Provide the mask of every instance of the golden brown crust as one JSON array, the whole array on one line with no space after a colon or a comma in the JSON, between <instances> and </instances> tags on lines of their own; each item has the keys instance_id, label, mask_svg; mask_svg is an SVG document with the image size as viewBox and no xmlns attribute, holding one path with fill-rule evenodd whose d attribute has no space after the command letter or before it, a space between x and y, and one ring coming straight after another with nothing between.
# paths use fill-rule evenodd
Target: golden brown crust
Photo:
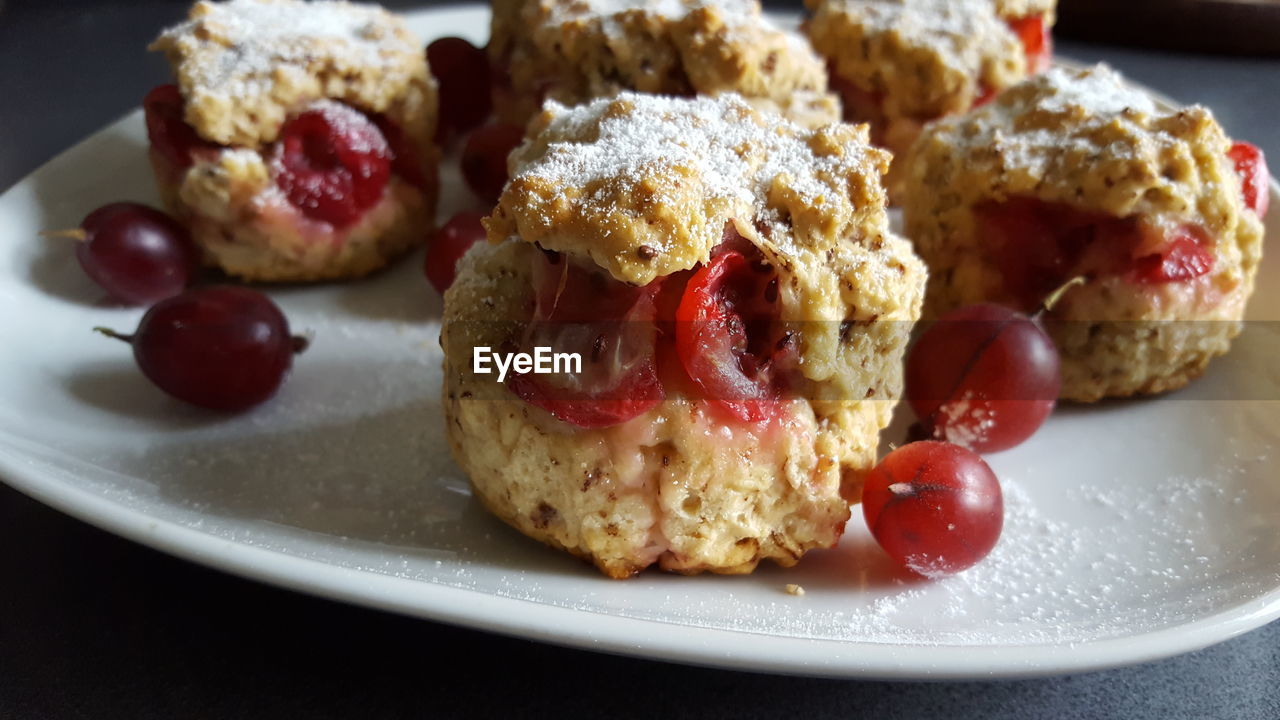
<instances>
[{"instance_id":1,"label":"golden brown crust","mask_svg":"<svg viewBox=\"0 0 1280 720\"><path fill-rule=\"evenodd\" d=\"M859 494L861 472L874 464L879 432L888 422L901 390L901 357L922 300L923 267L904 241L888 232L881 177L886 155L866 145L865 129L841 125L808 132L730 98L683 100L628 94L571 109L552 104L532 126L533 136L511 160L517 174L488 223L492 245L472 250L461 262L456 284L446 293L442 340L446 356L444 401L453 453L488 508L526 534L591 560L608 575L622 578L653 563L674 572L749 572L764 557L789 566L807 549L834 545L848 516L848 497ZM569 261L597 266L626 282L642 283L703 262L729 222L778 271L781 320L794 329L801 362L780 422L765 429L725 423L706 402L668 388L667 398L650 411L619 426L594 431L568 427L471 368L472 348L511 346L532 314L530 267L539 243L567 254ZM643 261L637 248L661 241L662 253ZM696 228L673 242L662 238L681 229Z\"/></svg>"},{"instance_id":2,"label":"golden brown crust","mask_svg":"<svg viewBox=\"0 0 1280 720\"><path fill-rule=\"evenodd\" d=\"M235 0L219 3L202 1L192 7L187 21L163 32L150 49L163 51L172 65L185 103L185 120L202 138L229 148L197 152L189 168L176 168L153 152L153 164L167 209L188 224L208 263L245 280L299 282L352 278L372 272L425 240L433 224L437 196L435 131L437 95L421 46L401 19L379 8L329 0L307 3L296 0ZM339 228L311 220L284 201L274 181L276 171L269 161L282 124L292 115L319 108L341 113L381 114L403 132L419 157L425 184L418 188L393 175L382 199L352 226Z\"/></svg>"},{"instance_id":3,"label":"golden brown crust","mask_svg":"<svg viewBox=\"0 0 1280 720\"><path fill-rule=\"evenodd\" d=\"M962 117L941 120L928 128L907 156L906 232L932 271L925 312L932 316L964 304L983 301L1016 303L977 229L974 206L1019 197L1064 204L1116 218L1138 218L1148 226L1173 228L1188 223L1203 228L1213 240L1214 271L1193 281L1142 286L1119 277L1101 277L1069 292L1055 311L1050 328L1063 356L1063 398L1091 401L1104 397L1168 391L1200 375L1210 358L1225 353L1235 335L1261 259L1263 229L1257 215L1243 206L1241 183L1226 155L1231 144L1209 111L1199 106L1163 111L1142 93L1126 88L1115 72L1101 66L1081 71L1055 69L1007 91L992 104Z\"/></svg>"},{"instance_id":4,"label":"golden brown crust","mask_svg":"<svg viewBox=\"0 0 1280 720\"><path fill-rule=\"evenodd\" d=\"M794 121L813 126L839 119L839 102L826 91L827 79L823 64L800 37L775 26L763 16L755 0L735 0L713 3L702 0L502 0L494 3L489 50L494 65L505 70L509 85L495 92L496 111L505 121L522 124L536 112L544 98L571 105L626 90L673 95L738 93L765 108L783 112Z\"/></svg>"},{"instance_id":5,"label":"golden brown crust","mask_svg":"<svg viewBox=\"0 0 1280 720\"><path fill-rule=\"evenodd\" d=\"M844 94L845 117L872 123L874 141L896 155L887 182L894 204L901 202L902 170L898 157L907 151L925 123L939 117L965 112L979 101L1024 79L1031 72L1023 45L1008 23L1023 16L1042 15L1048 28L1052 23L1054 1L1048 0L806 0L813 16L805 25L814 48L827 60L832 76L832 87Z\"/></svg>"},{"instance_id":6,"label":"golden brown crust","mask_svg":"<svg viewBox=\"0 0 1280 720\"><path fill-rule=\"evenodd\" d=\"M865 92L882 95L883 111L887 119L906 118L925 120L969 110L985 89L998 91L1027 77L1027 62L1019 40L991 0L812 0L808 2L814 17L806 24L814 48L830 62L835 73Z\"/></svg>"},{"instance_id":7,"label":"golden brown crust","mask_svg":"<svg viewBox=\"0 0 1280 720\"><path fill-rule=\"evenodd\" d=\"M216 3L203 0L192 6L187 21L163 32L149 48L163 52L172 66L186 104L185 119L203 138L219 144L256 148L274 141L284 120L298 109L326 97L368 112L385 113L424 149L431 147L436 115L436 88L426 64L421 42L411 33L401 19L377 7L330 0L306 3L299 0L237 0Z\"/></svg>"}]
</instances>

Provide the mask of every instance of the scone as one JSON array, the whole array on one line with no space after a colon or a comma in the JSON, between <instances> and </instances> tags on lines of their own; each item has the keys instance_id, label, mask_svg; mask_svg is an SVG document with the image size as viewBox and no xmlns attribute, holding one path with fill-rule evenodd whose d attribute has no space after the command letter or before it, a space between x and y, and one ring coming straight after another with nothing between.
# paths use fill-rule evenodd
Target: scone
<instances>
[{"instance_id":1,"label":"scone","mask_svg":"<svg viewBox=\"0 0 1280 720\"><path fill-rule=\"evenodd\" d=\"M924 268L905 241L889 232L882 178L889 156L868 144L865 127L835 124L811 131L731 97L684 99L625 93L572 108L549 102L511 158L512 178L487 224L490 243L469 250L445 299L442 339L445 355L443 396L451 448L482 502L499 517L533 538L594 562L605 574L621 579L653 564L673 572L746 573L765 557L790 567L809 549L835 545L861 488L861 472L874 465L878 437L901 393L901 356L923 299ZM540 375L526 367L499 382L488 353L519 351L546 359L556 352L581 357L581 367Z\"/></svg>"},{"instance_id":2,"label":"scone","mask_svg":"<svg viewBox=\"0 0 1280 720\"><path fill-rule=\"evenodd\" d=\"M1208 110L1198 105L1178 110L1159 109L1146 94L1128 88L1113 70L1101 65L1081 72L1056 68L1011 89L983 108L929 125L906 159L907 200L903 209L906 232L931 270L925 314L936 315L961 305L989 301L1032 311L1056 288L1079 276L1086 283L1068 290L1046 319L1062 357L1062 398L1084 401L1177 389L1200 374L1212 357L1225 353L1239 326L1262 254L1266 168L1255 147L1230 141Z\"/></svg>"},{"instance_id":3,"label":"scone","mask_svg":"<svg viewBox=\"0 0 1280 720\"><path fill-rule=\"evenodd\" d=\"M570 106L625 90L679 96L739 93L756 106L780 112L809 128L839 120L839 101L828 92L824 65L800 35L782 30L763 16L758 0L494 0L489 50L495 73L494 107L501 121L522 125L550 98Z\"/></svg>"},{"instance_id":4,"label":"scone","mask_svg":"<svg viewBox=\"0 0 1280 720\"><path fill-rule=\"evenodd\" d=\"M940 117L961 113L990 100L1000 91L1048 67L1051 51L1049 31L1054 19L1055 0L805 0L812 15L804 25L814 47L829 63L832 89L840 95L846 121L871 123L873 142L892 151L896 157L907 151L925 123ZM896 201L901 174L896 161L888 180Z\"/></svg>"},{"instance_id":5,"label":"scone","mask_svg":"<svg viewBox=\"0 0 1280 720\"><path fill-rule=\"evenodd\" d=\"M225 3L197 2L185 22L163 32L150 48L164 52L176 75L176 85L157 86L144 101L153 169L167 209L187 224L207 263L243 279L263 281L308 281L366 275L427 238L432 225L437 194L435 145L436 89L419 42L400 19L377 7L321 0L231 0Z\"/></svg>"}]
</instances>

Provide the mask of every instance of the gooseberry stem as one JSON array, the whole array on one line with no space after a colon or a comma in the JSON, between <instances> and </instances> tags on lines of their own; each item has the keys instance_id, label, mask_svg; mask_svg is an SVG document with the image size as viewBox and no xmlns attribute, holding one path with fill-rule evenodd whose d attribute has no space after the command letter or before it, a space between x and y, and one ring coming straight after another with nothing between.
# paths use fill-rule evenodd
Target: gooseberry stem
<instances>
[{"instance_id":1,"label":"gooseberry stem","mask_svg":"<svg viewBox=\"0 0 1280 720\"><path fill-rule=\"evenodd\" d=\"M100 326L98 326L93 328L94 331L107 337L132 344L134 337L135 336L122 334L112 329Z\"/></svg>"},{"instance_id":2,"label":"gooseberry stem","mask_svg":"<svg viewBox=\"0 0 1280 720\"><path fill-rule=\"evenodd\" d=\"M1038 319L1044 315L1052 311L1070 289L1074 287L1086 284L1087 278L1083 276L1075 276L1051 292L1044 300L1032 319Z\"/></svg>"},{"instance_id":3,"label":"gooseberry stem","mask_svg":"<svg viewBox=\"0 0 1280 720\"><path fill-rule=\"evenodd\" d=\"M51 239L69 239L84 243L88 238L88 232L82 228L71 228L60 230L45 230L38 233L40 237Z\"/></svg>"}]
</instances>

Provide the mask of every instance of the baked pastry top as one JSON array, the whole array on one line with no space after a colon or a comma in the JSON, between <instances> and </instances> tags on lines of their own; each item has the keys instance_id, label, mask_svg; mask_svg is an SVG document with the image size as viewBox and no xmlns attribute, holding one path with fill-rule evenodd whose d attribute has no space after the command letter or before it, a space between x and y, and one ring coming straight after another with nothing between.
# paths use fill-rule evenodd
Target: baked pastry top
<instances>
[{"instance_id":1,"label":"baked pastry top","mask_svg":"<svg viewBox=\"0 0 1280 720\"><path fill-rule=\"evenodd\" d=\"M1069 203L1119 217L1141 215L1158 224L1195 216L1215 236L1231 239L1241 229L1249 240L1238 247L1242 261L1255 266L1260 253L1260 222L1243 207L1240 192L1223 191L1241 185L1226 155L1231 143L1208 109L1200 106L1160 110L1148 95L1125 85L1121 77L1105 65L1080 70L1057 67L1006 92L990 104L964 116L943 119L930 126L908 155L911 215L916 219L954 228L962 219L955 213L984 201L1027 195L1048 202Z\"/></svg>"},{"instance_id":2,"label":"baked pastry top","mask_svg":"<svg viewBox=\"0 0 1280 720\"><path fill-rule=\"evenodd\" d=\"M424 61L422 44L400 19L379 7L332 0L230 0L226 2L199 1L191 8L188 20L163 32L149 48L163 52L172 65L185 102L185 119L204 139L224 145L257 147L274 141L282 123L293 111L325 97L346 103L367 112L385 113L414 136L428 140L434 130L435 83Z\"/></svg>"},{"instance_id":3,"label":"baked pastry top","mask_svg":"<svg viewBox=\"0 0 1280 720\"><path fill-rule=\"evenodd\" d=\"M1261 260L1263 229L1258 213L1245 206L1241 180L1228 154L1233 145L1206 107L1163 108L1104 65L1080 70L1055 68L1006 91L993 102L966 115L940 120L928 126L905 159L904 229L931 270L925 313L934 316L958 306L987 300L1032 310L1054 287L1078 275L1085 283L1068 291L1049 316L1048 327L1062 355L1063 397L1082 401L1175 389L1201 374L1211 358L1226 352L1235 336Z\"/></svg>"},{"instance_id":4,"label":"baked pastry top","mask_svg":"<svg viewBox=\"0 0 1280 720\"><path fill-rule=\"evenodd\" d=\"M838 124L808 130L731 95L685 99L626 92L571 108L551 101L530 125L526 141L510 157L512 177L487 225L490 243L468 251L446 296L441 339L445 354L444 401L453 453L490 511L532 537L590 560L611 577L625 577L654 563L673 572L750 572L762 558L790 566L808 549L835 545L861 488L861 473L874 465L880 430L888 423L902 387L901 359L923 298L924 268L907 243L889 231L882 180L889 154L868 145L866 127ZM708 387L701 369L692 371L687 334L731 326L740 311L727 306L724 325L680 318L678 309L705 296L714 267L738 298L759 297L766 306L743 332L738 363L785 353L774 376L782 380L760 416L729 407L747 397ZM532 395L474 370L475 348L528 348L530 332L541 341L589 344L585 374L597 378L611 369L625 379L597 384L577 408L566 408L561 398L582 395L582 372ZM550 321L563 307L571 318L617 304L617 297L641 297L647 313L579 322ZM583 408L624 405L637 392L618 397L620 385L646 392L648 404L610 422L583 421ZM623 346L649 348L637 358L621 352ZM613 340L624 328L632 342Z\"/></svg>"},{"instance_id":5,"label":"baked pastry top","mask_svg":"<svg viewBox=\"0 0 1280 720\"><path fill-rule=\"evenodd\" d=\"M839 102L826 91L827 80L824 65L800 35L781 29L763 15L759 3L752 0L501 0L494 3L489 50L496 67L504 70L509 92L498 94L497 112L510 122L523 123L548 98L571 105L626 90L675 95L737 93L810 126L839 119Z\"/></svg>"},{"instance_id":6,"label":"baked pastry top","mask_svg":"<svg viewBox=\"0 0 1280 720\"><path fill-rule=\"evenodd\" d=\"M864 391L892 372L880 363L859 365L840 343L852 333L847 325L881 320L903 332L916 315L924 269L906 242L889 230L882 180L890 155L868 144L866 127L839 123L809 130L757 109L736 97L684 99L626 93L571 108L551 102L529 126L529 139L510 156L511 179L486 225L491 243L515 238L592 263L622 281L636 286L707 261L730 223L780 271L783 321L805 324L801 342L807 377Z\"/></svg>"},{"instance_id":7,"label":"baked pastry top","mask_svg":"<svg viewBox=\"0 0 1280 720\"><path fill-rule=\"evenodd\" d=\"M1008 22L1015 18L1052 13L1053 2L995 2L991 0L805 0L812 14L807 30L815 48L830 61L832 72L881 100L886 116L927 119L968 110L986 93L1003 89L1027 76L1029 69L1022 44Z\"/></svg>"}]
</instances>

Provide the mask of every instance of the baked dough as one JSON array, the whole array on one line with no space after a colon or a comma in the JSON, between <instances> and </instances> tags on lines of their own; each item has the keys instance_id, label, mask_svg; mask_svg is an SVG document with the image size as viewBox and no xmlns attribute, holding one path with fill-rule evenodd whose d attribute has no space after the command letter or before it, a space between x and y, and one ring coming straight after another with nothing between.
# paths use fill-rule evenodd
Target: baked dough
<instances>
[{"instance_id":1,"label":"baked dough","mask_svg":"<svg viewBox=\"0 0 1280 720\"><path fill-rule=\"evenodd\" d=\"M223 147L221 151L199 154L190 167L176 167L153 149L152 161L166 208L189 225L194 239L203 249L206 262L240 278L259 281L306 281L353 277L369 273L426 239L433 221L437 193L435 132L437 93L420 43L399 18L374 6L319 0L232 0L218 3L201 1L192 6L188 20L163 32L151 46L169 59L184 101L184 120L202 139ZM288 204L274 184L270 155L284 121L297 113L324 107L382 117L399 128L413 148L421 166L421 182L411 183L393 174L381 201L350 227L336 227L311 219Z\"/></svg>"},{"instance_id":2,"label":"baked dough","mask_svg":"<svg viewBox=\"0 0 1280 720\"><path fill-rule=\"evenodd\" d=\"M442 338L445 355L444 403L451 446L482 502L499 517L533 538L592 561L611 577L626 577L652 564L676 572L749 572L765 557L789 567L808 549L834 545L860 492L861 473L874 465L879 431L887 424L900 394L902 354L922 301L925 271L907 243L889 231L881 180L889 156L868 145L866 127L837 124L809 131L733 97L682 99L625 93L571 109L552 101L531 123L528 140L511 156L512 179L487 224L491 244L472 249L461 261L456 282L446 294ZM587 430L565 424L472 369L472 348L511 346L533 311L530 264L548 250L625 283L639 286L706 262L728 224L778 272L781 321L798 330L799 374L777 424L767 428L723 422L703 400L672 388L654 409L615 427Z\"/></svg>"},{"instance_id":3,"label":"baked dough","mask_svg":"<svg viewBox=\"0 0 1280 720\"><path fill-rule=\"evenodd\" d=\"M1058 67L1009 90L991 104L964 116L944 119L928 127L905 160L907 189L904 216L906 233L931 269L925 314L934 316L964 304L987 301L1016 305L988 239L979 229L974 209L986 203L1028 198L1165 230L1193 224L1212 238L1213 268L1207 275L1181 282L1142 284L1117 275L1091 277L1086 285L1070 290L1049 316L1048 327L1062 354L1062 398L1084 401L1177 389L1201 374L1211 358L1225 353L1237 333L1262 254L1263 227L1256 213L1244 207L1241 182L1227 156L1231 143L1208 109L1198 106L1168 110L1158 108L1148 96L1126 86L1119 75L1104 65L1078 71Z\"/></svg>"},{"instance_id":4,"label":"baked dough","mask_svg":"<svg viewBox=\"0 0 1280 720\"><path fill-rule=\"evenodd\" d=\"M811 128L840 119L839 101L828 92L824 65L801 36L781 29L763 16L758 0L500 0L494 1L489 52L501 79L495 94L495 110L504 121L523 125L548 98L570 105L628 90L671 95L738 93L757 106L779 112Z\"/></svg>"}]
</instances>

